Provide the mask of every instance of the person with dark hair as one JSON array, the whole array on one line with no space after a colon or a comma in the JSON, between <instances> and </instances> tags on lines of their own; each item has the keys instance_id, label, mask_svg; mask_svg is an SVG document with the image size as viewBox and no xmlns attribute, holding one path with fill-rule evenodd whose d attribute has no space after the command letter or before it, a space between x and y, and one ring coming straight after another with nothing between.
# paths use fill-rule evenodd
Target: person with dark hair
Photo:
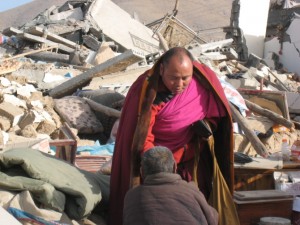
<instances>
[{"instance_id":1,"label":"person with dark hair","mask_svg":"<svg viewBox=\"0 0 300 225\"><path fill-rule=\"evenodd\" d=\"M157 146L150 149L144 153L142 158L141 165L141 174L143 178L148 177L146 176L156 174L161 172L168 173L175 173L176 171L176 167L177 167L173 158L173 154L172 153L168 148L160 146Z\"/></svg>"},{"instance_id":2,"label":"person with dark hair","mask_svg":"<svg viewBox=\"0 0 300 225\"><path fill-rule=\"evenodd\" d=\"M192 182L188 183L182 179L180 175L176 174L176 163L170 150L165 147L157 146L150 149L143 154L141 164L141 175L144 180L143 184L132 189L127 192L124 202L123 221L124 225L153 225L158 224L169 225L173 224L188 225L218 225L218 212L208 204L205 198L196 185Z\"/></svg>"},{"instance_id":3,"label":"person with dark hair","mask_svg":"<svg viewBox=\"0 0 300 225\"><path fill-rule=\"evenodd\" d=\"M215 73L208 67L195 60L187 49L180 47L174 47L164 53L157 61L152 68L137 78L131 87L125 99L118 129L112 163L110 188L109 225L122 225L123 205L126 192L131 188L143 182L140 175L141 155L155 146L164 146L171 150L177 166L177 173L186 181L194 181L207 200L212 200L212 204L217 210L224 224L234 224L227 213L220 213L223 209L227 209L218 198L225 196L223 190L229 193L231 199L233 191L233 140L232 123L229 105L222 87Z\"/></svg>"}]
</instances>

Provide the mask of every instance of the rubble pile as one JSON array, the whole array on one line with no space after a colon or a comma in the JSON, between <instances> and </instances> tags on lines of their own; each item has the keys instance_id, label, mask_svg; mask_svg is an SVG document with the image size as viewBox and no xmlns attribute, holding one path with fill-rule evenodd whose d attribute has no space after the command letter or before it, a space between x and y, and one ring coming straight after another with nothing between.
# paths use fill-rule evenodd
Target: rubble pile
<instances>
[{"instance_id":1,"label":"rubble pile","mask_svg":"<svg viewBox=\"0 0 300 225\"><path fill-rule=\"evenodd\" d=\"M102 94L108 92L115 92L125 96L128 89L137 76L151 66L163 51L164 46L171 47L181 45L189 49L195 58L211 67L218 75L223 82L229 84L245 98L260 105L273 100L269 97L256 100L241 90L253 90L254 95L264 92L276 93L283 92L288 96L282 100L293 103L284 105L269 107L268 109L287 119L292 119L299 127L299 108L297 104L299 92L298 76L292 73L272 69L268 64L277 64L276 56L267 61L251 53L246 61L240 61L234 37L215 42L207 43L203 40L193 31L176 18L177 11L168 14L163 18L152 23L147 27L134 20L125 12L110 1L104 0L92 1L82 0L80 1L69 1L59 7L53 6L41 13L32 20L17 28L9 27L3 30L1 37L1 65L0 70L1 76L1 120L2 136L1 143L4 147L9 141L9 137L19 136L26 138L47 138L51 140L59 138L60 127L65 120L71 128L75 128L74 132L84 139L90 135L92 140L97 134L103 145L108 140L113 122L104 129L101 123L106 123L98 116L111 117L100 112L105 107L113 107L109 101L105 100L93 99L99 102L89 103L81 97L73 97L81 100L85 110L91 110L97 129L90 129L91 125L86 129L79 129L74 118L67 118L55 103L70 96L89 89L97 90L102 89ZM124 20L119 20L119 24L114 23L113 16L107 16L107 11L120 14ZM123 28L118 31L110 29L113 24ZM277 144L265 143L269 151ZM245 145L237 146L236 150L241 148L245 149ZM259 133L265 133L269 130L263 129ZM81 112L77 116L82 116L87 113ZM68 110L68 114L77 112ZM110 112L117 109L110 108ZM112 116L114 121L118 117ZM81 132L88 129L90 132ZM77 137L79 143L81 138Z\"/></svg>"},{"instance_id":2,"label":"rubble pile","mask_svg":"<svg viewBox=\"0 0 300 225\"><path fill-rule=\"evenodd\" d=\"M232 108L235 136L235 151L253 156L276 153L283 137L288 139L290 145L300 138L300 84L299 76L282 68L275 68L278 63L278 58L270 57L263 59L251 53L245 61L240 59L241 54L234 37L215 42L207 43L192 30L176 18L176 11L146 26L140 23L109 0L79 0L69 1L59 7L53 6L41 13L34 19L17 28L13 27L6 28L0 35L0 146L4 150L20 146L31 147L38 140L48 140L51 146L51 141L72 138L76 140L76 147L94 148L109 145L113 149L115 131L122 107L122 103L131 84L137 77L150 67L167 47L180 46L186 47L196 59L207 65L217 73ZM62 136L62 128L64 123L71 127L72 137Z\"/></svg>"}]
</instances>

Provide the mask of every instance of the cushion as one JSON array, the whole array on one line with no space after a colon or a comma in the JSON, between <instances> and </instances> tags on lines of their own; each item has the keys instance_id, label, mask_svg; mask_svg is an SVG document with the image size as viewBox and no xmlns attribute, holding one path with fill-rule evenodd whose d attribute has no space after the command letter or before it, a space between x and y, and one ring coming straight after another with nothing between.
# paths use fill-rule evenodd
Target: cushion
<instances>
[{"instance_id":1,"label":"cushion","mask_svg":"<svg viewBox=\"0 0 300 225\"><path fill-rule=\"evenodd\" d=\"M92 134L96 133L103 132L103 127L101 123L97 118L95 114L90 107L86 101L80 97L74 96L67 96L60 99L54 99L55 109L58 113L63 119L65 121L72 127L77 129L79 134Z\"/></svg>"},{"instance_id":2,"label":"cushion","mask_svg":"<svg viewBox=\"0 0 300 225\"><path fill-rule=\"evenodd\" d=\"M77 96L89 98L94 101L103 105L117 110L121 110L122 106L122 102L125 98L126 97L119 93L112 90L104 89L101 89L97 90L84 90L79 92ZM106 139L105 143L110 136L111 130L117 118L114 117L110 117L103 113L99 112L98 111L96 116L98 119L102 124L104 128L104 133L106 137Z\"/></svg>"}]
</instances>

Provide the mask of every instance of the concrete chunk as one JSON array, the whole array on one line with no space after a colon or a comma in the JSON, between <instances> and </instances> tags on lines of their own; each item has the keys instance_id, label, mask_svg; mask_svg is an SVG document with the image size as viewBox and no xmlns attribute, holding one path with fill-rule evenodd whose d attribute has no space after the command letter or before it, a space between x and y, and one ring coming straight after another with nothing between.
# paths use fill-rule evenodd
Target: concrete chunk
<instances>
[{"instance_id":1,"label":"concrete chunk","mask_svg":"<svg viewBox=\"0 0 300 225\"><path fill-rule=\"evenodd\" d=\"M200 46L200 50L201 52L199 53L203 53L207 51L217 49L221 49L232 44L233 40L231 37L230 39L220 40L222 41L213 42L202 44Z\"/></svg>"},{"instance_id":2,"label":"concrete chunk","mask_svg":"<svg viewBox=\"0 0 300 225\"><path fill-rule=\"evenodd\" d=\"M35 120L35 114L31 111L29 112L27 112L22 118L19 123L20 124L18 124L21 129L25 128L27 125L32 124Z\"/></svg>"},{"instance_id":3,"label":"concrete chunk","mask_svg":"<svg viewBox=\"0 0 300 225\"><path fill-rule=\"evenodd\" d=\"M3 101L6 102L10 103L16 106L23 107L25 109L27 109L27 106L25 101L18 98L13 95L8 94L4 94L3 97Z\"/></svg>"},{"instance_id":4,"label":"concrete chunk","mask_svg":"<svg viewBox=\"0 0 300 225\"><path fill-rule=\"evenodd\" d=\"M220 49L220 52L225 55L227 56L227 58L232 60L233 59L238 59L238 55L236 51L232 48L224 48Z\"/></svg>"},{"instance_id":5,"label":"concrete chunk","mask_svg":"<svg viewBox=\"0 0 300 225\"><path fill-rule=\"evenodd\" d=\"M91 35L83 35L82 37L83 39L83 43L87 46L94 51L98 51L99 47L101 43L99 42L97 38Z\"/></svg>"},{"instance_id":6,"label":"concrete chunk","mask_svg":"<svg viewBox=\"0 0 300 225\"><path fill-rule=\"evenodd\" d=\"M32 92L35 92L36 90L33 85L29 85L27 84L19 88L17 88L17 93L21 98L28 99L30 98Z\"/></svg>"},{"instance_id":7,"label":"concrete chunk","mask_svg":"<svg viewBox=\"0 0 300 225\"><path fill-rule=\"evenodd\" d=\"M34 127L32 127L34 126L30 124L26 126L21 130L21 135L24 137L31 138L35 138L37 137L37 133Z\"/></svg>"},{"instance_id":8,"label":"concrete chunk","mask_svg":"<svg viewBox=\"0 0 300 225\"><path fill-rule=\"evenodd\" d=\"M300 114L300 93L286 92L287 100L289 111L291 113L295 113Z\"/></svg>"},{"instance_id":9,"label":"concrete chunk","mask_svg":"<svg viewBox=\"0 0 300 225\"><path fill-rule=\"evenodd\" d=\"M11 86L11 82L6 78L4 77L0 77L0 82L3 87L7 87Z\"/></svg>"},{"instance_id":10,"label":"concrete chunk","mask_svg":"<svg viewBox=\"0 0 300 225\"><path fill-rule=\"evenodd\" d=\"M23 110L18 107L17 107L10 103L6 102L2 102L0 105L0 115L7 117L10 121L12 125L13 126L17 125L24 113Z\"/></svg>"},{"instance_id":11,"label":"concrete chunk","mask_svg":"<svg viewBox=\"0 0 300 225\"><path fill-rule=\"evenodd\" d=\"M105 42L104 44L103 42L99 49L96 56L93 64L96 65L100 64L111 58L115 57L115 54L109 46L108 43Z\"/></svg>"},{"instance_id":12,"label":"concrete chunk","mask_svg":"<svg viewBox=\"0 0 300 225\"><path fill-rule=\"evenodd\" d=\"M56 87L52 89L49 93L50 96L54 98L58 98L74 93L77 89L82 87L88 84L93 77L102 76L111 73L117 72L123 70L128 66L145 58L141 53L135 52L132 50L128 50L120 55L110 59L101 64L100 64L73 78L72 78Z\"/></svg>"},{"instance_id":13,"label":"concrete chunk","mask_svg":"<svg viewBox=\"0 0 300 225\"><path fill-rule=\"evenodd\" d=\"M153 37L153 31L138 21L132 18L131 15L122 9L112 1L108 0L97 0L92 3L86 15L86 19L90 21L93 27L99 27L105 35L117 43L125 49L136 49L143 52L145 54L153 53L159 51L159 41ZM118 16L111 16L116 15Z\"/></svg>"},{"instance_id":14,"label":"concrete chunk","mask_svg":"<svg viewBox=\"0 0 300 225\"><path fill-rule=\"evenodd\" d=\"M51 15L50 14L50 19L55 21L67 19L73 18L73 19L81 21L82 19L83 21L83 13L80 7L79 7L66 11L62 12Z\"/></svg>"},{"instance_id":15,"label":"concrete chunk","mask_svg":"<svg viewBox=\"0 0 300 225\"><path fill-rule=\"evenodd\" d=\"M39 133L45 134L49 135L56 130L56 125L53 123L49 121L45 120L46 121L42 121L41 124L40 122L36 130Z\"/></svg>"},{"instance_id":16,"label":"concrete chunk","mask_svg":"<svg viewBox=\"0 0 300 225\"><path fill-rule=\"evenodd\" d=\"M43 101L43 93L39 91L35 91L37 92L33 92L30 99L31 101L35 101L38 100Z\"/></svg>"},{"instance_id":17,"label":"concrete chunk","mask_svg":"<svg viewBox=\"0 0 300 225\"><path fill-rule=\"evenodd\" d=\"M0 130L7 131L10 129L11 125L10 120L8 118L1 116L0 117Z\"/></svg>"}]
</instances>

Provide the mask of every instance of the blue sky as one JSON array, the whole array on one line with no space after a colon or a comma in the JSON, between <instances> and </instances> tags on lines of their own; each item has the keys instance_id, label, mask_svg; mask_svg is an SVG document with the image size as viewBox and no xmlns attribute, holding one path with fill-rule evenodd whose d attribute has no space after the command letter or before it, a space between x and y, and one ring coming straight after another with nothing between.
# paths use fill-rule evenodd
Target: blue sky
<instances>
[{"instance_id":1,"label":"blue sky","mask_svg":"<svg viewBox=\"0 0 300 225\"><path fill-rule=\"evenodd\" d=\"M33 0L0 0L0 12L5 11L12 8L25 4L32 1Z\"/></svg>"}]
</instances>

